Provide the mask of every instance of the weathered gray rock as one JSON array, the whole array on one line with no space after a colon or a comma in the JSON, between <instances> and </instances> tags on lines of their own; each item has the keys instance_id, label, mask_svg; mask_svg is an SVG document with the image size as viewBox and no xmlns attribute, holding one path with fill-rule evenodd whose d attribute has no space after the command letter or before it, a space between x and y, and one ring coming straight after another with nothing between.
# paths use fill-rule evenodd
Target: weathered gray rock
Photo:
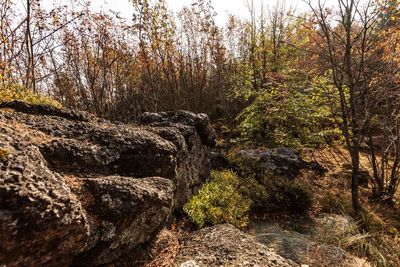
<instances>
[{"instance_id":1,"label":"weathered gray rock","mask_svg":"<svg viewBox=\"0 0 400 267\"><path fill-rule=\"evenodd\" d=\"M158 135L173 143L178 148L177 159L176 187L175 206L181 207L186 203L187 197L196 192L202 183L209 175L211 164L211 156L210 147L215 146L215 133L209 124L209 118L204 114L196 114L185 111L170 111L172 112L150 113L145 113L141 118L142 123L148 126L145 129Z\"/></svg>"},{"instance_id":2,"label":"weathered gray rock","mask_svg":"<svg viewBox=\"0 0 400 267\"><path fill-rule=\"evenodd\" d=\"M72 110L62 109L47 105L36 104L34 105L18 100L13 101L0 103L0 108L8 108L17 110L21 112L24 112L28 114L37 115L44 115L55 116L63 118L74 121L86 121L99 119L94 116L84 112L74 111Z\"/></svg>"},{"instance_id":3,"label":"weathered gray rock","mask_svg":"<svg viewBox=\"0 0 400 267\"><path fill-rule=\"evenodd\" d=\"M156 235L169 217L172 211L173 195L173 186L172 181L162 178L152 178L134 179L127 177L115 177L109 177L88 179L84 181L87 187L87 191L93 198L93 202L89 204L87 208L98 222L98 231L94 233L91 237L97 236L97 241L93 247L78 256L74 260L74 264L80 266L95 266L113 262L128 252L133 250L140 244L148 242L152 237Z\"/></svg>"},{"instance_id":4,"label":"weathered gray rock","mask_svg":"<svg viewBox=\"0 0 400 267\"><path fill-rule=\"evenodd\" d=\"M254 173L260 176L272 174L285 177L292 179L298 175L301 169L309 168L323 173L322 167L315 163L304 162L300 156L297 150L289 148L282 148L272 149L260 148L258 149L251 149L241 150L235 153L233 161L241 168Z\"/></svg>"},{"instance_id":5,"label":"weathered gray rock","mask_svg":"<svg viewBox=\"0 0 400 267\"><path fill-rule=\"evenodd\" d=\"M29 107L36 110L36 106L26 104L23 109L19 111L20 105L14 106L10 104L6 107L14 107L16 112L2 112L2 122L12 125L17 124L26 126L28 130L44 133L47 138L37 143L43 155L49 162L52 168L63 171L67 169L76 173L89 172L95 171L107 175L117 174L138 177L160 176L172 179L175 175L176 156L178 152L175 145L156 134L139 127L131 127L100 120L90 120L90 115L84 120L70 120L63 117L53 116L54 112L31 115Z\"/></svg>"},{"instance_id":6,"label":"weathered gray rock","mask_svg":"<svg viewBox=\"0 0 400 267\"><path fill-rule=\"evenodd\" d=\"M343 240L359 234L358 226L355 220L351 217L346 215L330 214L321 214L314 220L314 224L312 233L312 239L316 240L338 238Z\"/></svg>"},{"instance_id":7,"label":"weathered gray rock","mask_svg":"<svg viewBox=\"0 0 400 267\"><path fill-rule=\"evenodd\" d=\"M257 241L267 246L270 250L283 257L295 261L296 263L311 266L332 267L330 266L353 267L370 267L369 263L362 259L353 256L337 246L325 244L330 238L332 242L336 238L343 238L343 240L348 236L356 235L354 225L349 218L338 215L325 215L316 219L308 233L301 233L291 230L287 230L276 224L270 224L266 222L259 222L255 224L254 230Z\"/></svg>"},{"instance_id":8,"label":"weathered gray rock","mask_svg":"<svg viewBox=\"0 0 400 267\"><path fill-rule=\"evenodd\" d=\"M270 251L266 246L259 243L251 236L239 230L233 226L228 224L224 224L202 229L188 236L182 240L181 249L175 262L175 266L184 267L223 266L251 266L280 267L299 266L298 264L290 260L284 258Z\"/></svg>"},{"instance_id":9,"label":"weathered gray rock","mask_svg":"<svg viewBox=\"0 0 400 267\"><path fill-rule=\"evenodd\" d=\"M80 265L92 266L111 262L139 244L146 242L156 234L170 216L173 202L174 186L172 181L164 178L149 178L137 179L119 176L87 178L62 175L49 169L46 161L29 135L29 131L19 126L19 130L13 129L6 125L0 123L0 147L8 152L7 157L0 162L0 262L9 266L68 266L76 257Z\"/></svg>"},{"instance_id":10,"label":"weathered gray rock","mask_svg":"<svg viewBox=\"0 0 400 267\"><path fill-rule=\"evenodd\" d=\"M282 148L278 149L266 149L242 150L237 152L236 156L246 164L253 166L260 172L265 173L271 173L277 175L281 175L285 176L289 178L293 178L297 176L300 170L300 169L304 167L304 163L301 159L297 151L292 149L286 148Z\"/></svg>"},{"instance_id":11,"label":"weathered gray rock","mask_svg":"<svg viewBox=\"0 0 400 267\"><path fill-rule=\"evenodd\" d=\"M179 208L209 174L209 147L203 142L197 127L180 123L172 123L168 126L130 126L99 119L83 112L76 112L39 105L32 105L21 102L3 103L0 109L0 148L3 152L0 161L0 262L9 266L67 266L71 263L78 266L94 266L112 263L153 238L169 219L174 208ZM188 113L192 118L197 115Z\"/></svg>"},{"instance_id":12,"label":"weathered gray rock","mask_svg":"<svg viewBox=\"0 0 400 267\"><path fill-rule=\"evenodd\" d=\"M25 137L4 125L0 125L0 147L10 151L6 160L0 161L0 262L8 266L43 266L68 265L71 261L73 256L84 250L87 245L86 240L91 236L92 226L81 203L71 191L60 175L49 170L38 148L32 145L23 146L15 140Z\"/></svg>"},{"instance_id":13,"label":"weathered gray rock","mask_svg":"<svg viewBox=\"0 0 400 267\"><path fill-rule=\"evenodd\" d=\"M205 145L214 146L216 142L216 134L213 128L211 127L208 116L205 114L196 114L186 111L181 110L179 111L175 111L155 113L146 113L142 115L140 119L142 123L154 126L168 126L172 124L180 124L187 125L195 127L198 133L202 140Z\"/></svg>"}]
</instances>

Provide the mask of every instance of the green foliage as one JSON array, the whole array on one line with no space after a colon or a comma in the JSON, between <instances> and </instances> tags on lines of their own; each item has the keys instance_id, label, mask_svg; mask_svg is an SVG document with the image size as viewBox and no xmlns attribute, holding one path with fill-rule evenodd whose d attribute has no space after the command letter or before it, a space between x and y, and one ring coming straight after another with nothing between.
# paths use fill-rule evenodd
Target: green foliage
<instances>
[{"instance_id":1,"label":"green foliage","mask_svg":"<svg viewBox=\"0 0 400 267\"><path fill-rule=\"evenodd\" d=\"M18 84L8 83L0 83L0 103L15 100L21 100L33 104L44 104L53 106L57 107L61 107L61 104L54 100L46 96L32 92L31 90Z\"/></svg>"},{"instance_id":2,"label":"green foliage","mask_svg":"<svg viewBox=\"0 0 400 267\"><path fill-rule=\"evenodd\" d=\"M211 174L211 179L199 190L198 194L192 197L184 206L184 210L192 221L200 228L207 224L211 224L230 223L238 227L244 227L248 222L248 213L250 205L250 200L242 196L238 191L239 183L239 179L232 171L213 171Z\"/></svg>"},{"instance_id":3,"label":"green foliage","mask_svg":"<svg viewBox=\"0 0 400 267\"><path fill-rule=\"evenodd\" d=\"M251 199L251 210L256 212L260 211L271 210L271 204L269 201L271 197L268 190L266 186L265 186L259 182L253 177L249 176L250 177L243 178L241 179L241 183L240 190L241 194L245 196L246 198Z\"/></svg>"},{"instance_id":4,"label":"green foliage","mask_svg":"<svg viewBox=\"0 0 400 267\"><path fill-rule=\"evenodd\" d=\"M237 118L240 123L239 128L245 141L258 144L265 144L271 146L278 146L301 147L302 145L317 146L324 143L329 142L332 137L339 136L340 132L335 126L337 122L333 114L337 107L337 102L335 96L335 90L328 80L319 77L311 82L302 79L301 76L293 74L291 77L297 77L283 82L272 85L254 94L254 100L251 105L244 110Z\"/></svg>"},{"instance_id":5,"label":"green foliage","mask_svg":"<svg viewBox=\"0 0 400 267\"><path fill-rule=\"evenodd\" d=\"M303 213L309 209L313 203L313 195L310 186L302 182L281 177L274 175L271 171L266 168L262 168L256 160L252 159L248 159L241 157L237 157L235 151L231 151L228 155L228 158L231 163L236 166L236 169L240 176L240 193L252 201L251 204L251 210L257 212L264 212L278 210L282 210L280 209L297 213Z\"/></svg>"},{"instance_id":6,"label":"green foliage","mask_svg":"<svg viewBox=\"0 0 400 267\"><path fill-rule=\"evenodd\" d=\"M247 198L251 199L252 203L251 207L254 212L263 212L279 210L284 210L296 213L304 213L313 205L313 195L310 187L303 183L296 181L274 176L265 176L262 181L259 181L253 177L244 178L241 183L240 192Z\"/></svg>"},{"instance_id":7,"label":"green foliage","mask_svg":"<svg viewBox=\"0 0 400 267\"><path fill-rule=\"evenodd\" d=\"M229 161L232 166L236 166L235 167L239 174L240 172L240 177L246 177L263 176L268 177L266 176L272 175L270 170L267 168L260 166L258 160L250 158L251 157L242 157L237 155L238 150L237 149L233 149L228 153L227 157Z\"/></svg>"},{"instance_id":8,"label":"green foliage","mask_svg":"<svg viewBox=\"0 0 400 267\"><path fill-rule=\"evenodd\" d=\"M271 194L270 203L274 203L279 209L283 208L291 212L296 213L303 213L307 211L312 206L313 202L313 195L310 187L303 183L293 180L288 180L283 178L281 179L275 179L272 184L271 189L272 187Z\"/></svg>"}]
</instances>

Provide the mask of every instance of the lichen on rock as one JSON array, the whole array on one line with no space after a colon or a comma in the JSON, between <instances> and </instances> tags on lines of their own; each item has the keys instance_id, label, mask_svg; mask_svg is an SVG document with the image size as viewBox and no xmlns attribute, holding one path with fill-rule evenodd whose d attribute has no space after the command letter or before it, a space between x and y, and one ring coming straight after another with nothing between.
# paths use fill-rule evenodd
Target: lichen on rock
<instances>
[{"instance_id":1,"label":"lichen on rock","mask_svg":"<svg viewBox=\"0 0 400 267\"><path fill-rule=\"evenodd\" d=\"M0 160L0 239L0 262L8 266L49 266L62 265L97 266L114 262L152 239L170 218L173 210L181 206L210 173L209 149L213 138L206 116L182 112L168 123L168 118L162 121L165 125L156 125L148 120L147 125L135 126L113 123L83 112L78 112L41 105L34 105L18 101L2 103L0 107L0 147L10 149L11 153L6 155L7 160ZM5 112L2 108L12 109L14 112Z\"/></svg>"}]
</instances>

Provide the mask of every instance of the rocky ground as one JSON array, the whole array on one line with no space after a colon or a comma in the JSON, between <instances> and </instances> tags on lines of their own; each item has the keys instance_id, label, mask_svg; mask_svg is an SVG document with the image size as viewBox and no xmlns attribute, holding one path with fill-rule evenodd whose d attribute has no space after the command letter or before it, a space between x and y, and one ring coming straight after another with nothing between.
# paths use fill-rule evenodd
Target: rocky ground
<instances>
[{"instance_id":1,"label":"rocky ground","mask_svg":"<svg viewBox=\"0 0 400 267\"><path fill-rule=\"evenodd\" d=\"M369 263L364 260L353 256L339 247L325 244L320 241L321 236L329 235L345 239L346 237L350 238L358 233L356 222L351 218L346 216L333 214L324 214L313 220L306 222L297 222L297 225L304 228L297 231L283 227L278 224L274 224L263 221L259 221L255 223L253 230L256 240L265 245L272 251L283 257L290 259L299 264L313 266L327 267L331 266L362 267L370 267Z\"/></svg>"},{"instance_id":2,"label":"rocky ground","mask_svg":"<svg viewBox=\"0 0 400 267\"><path fill-rule=\"evenodd\" d=\"M359 232L354 220L347 216L332 214L324 214L315 219L305 218L299 218L283 224L266 220L256 220L246 231L241 231L229 224L219 225L204 228L194 232L177 232L164 229L158 237L157 242L156 260L148 265L149 267L160 266L192 267L215 266L309 266L328 267L332 266L351 267L367 267L371 266L366 260L358 258L338 247L322 242L321 237L327 235L337 238L351 238Z\"/></svg>"},{"instance_id":3,"label":"rocky ground","mask_svg":"<svg viewBox=\"0 0 400 267\"><path fill-rule=\"evenodd\" d=\"M187 267L220 266L259 266L286 267L299 266L294 261L283 257L270 250L267 246L257 242L255 238L242 232L233 226L228 224L224 224L202 229L182 239L181 244L182 248L179 253L175 261L176 266Z\"/></svg>"}]
</instances>

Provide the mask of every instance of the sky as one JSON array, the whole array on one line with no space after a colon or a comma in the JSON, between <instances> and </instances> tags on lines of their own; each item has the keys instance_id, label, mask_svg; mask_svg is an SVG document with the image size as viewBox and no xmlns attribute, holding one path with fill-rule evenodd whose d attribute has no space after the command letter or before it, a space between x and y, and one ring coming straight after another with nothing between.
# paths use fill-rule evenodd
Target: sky
<instances>
[{"instance_id":1,"label":"sky","mask_svg":"<svg viewBox=\"0 0 400 267\"><path fill-rule=\"evenodd\" d=\"M229 13L243 18L248 17L247 0L212 0L212 4L217 14L215 21L222 26L227 20ZM124 17L131 19L133 11L132 5L129 0L92 0L92 5L95 10L102 10L106 11L110 9L121 13L120 14ZM165 0L172 11L177 12L185 6L189 6L194 0ZM306 10L307 6L303 0L285 0L288 6L292 5L299 10ZM42 0L42 5L51 8L54 4L63 3L68 3L68 0ZM264 0L264 3L269 6L273 6L279 0ZM338 0L326 0L327 4L331 5ZM255 0L256 3L262 0ZM310 0L313 1L317 0Z\"/></svg>"}]
</instances>

